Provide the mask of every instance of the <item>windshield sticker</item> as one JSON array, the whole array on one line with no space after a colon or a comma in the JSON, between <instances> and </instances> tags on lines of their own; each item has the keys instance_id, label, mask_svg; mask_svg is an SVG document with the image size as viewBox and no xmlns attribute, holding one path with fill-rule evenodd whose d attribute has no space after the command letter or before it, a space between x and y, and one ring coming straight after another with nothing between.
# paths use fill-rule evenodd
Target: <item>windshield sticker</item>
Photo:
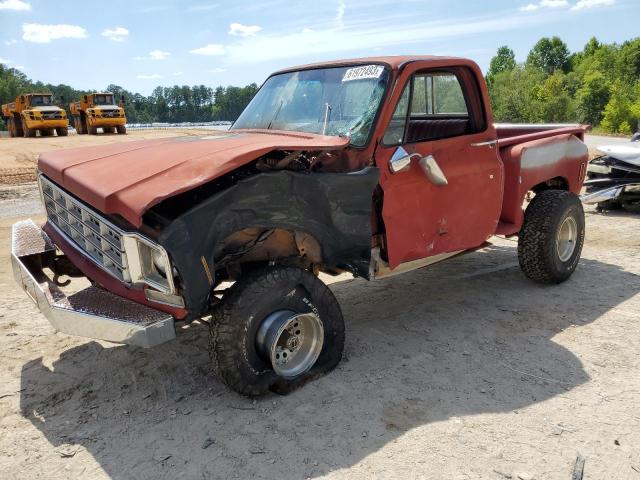
<instances>
[{"instance_id":1,"label":"windshield sticker","mask_svg":"<svg viewBox=\"0 0 640 480\"><path fill-rule=\"evenodd\" d=\"M342 82L352 81L356 80L367 79L379 79L384 70L384 67L380 65L366 65L368 66L363 66L351 68L346 71L343 77Z\"/></svg>"}]
</instances>

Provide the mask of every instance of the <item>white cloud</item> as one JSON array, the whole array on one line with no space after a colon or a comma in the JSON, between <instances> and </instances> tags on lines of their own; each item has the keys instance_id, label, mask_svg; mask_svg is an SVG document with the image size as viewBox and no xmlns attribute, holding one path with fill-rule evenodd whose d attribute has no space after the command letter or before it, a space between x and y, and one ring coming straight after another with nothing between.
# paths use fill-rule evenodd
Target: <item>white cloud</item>
<instances>
[{"instance_id":1,"label":"white cloud","mask_svg":"<svg viewBox=\"0 0 640 480\"><path fill-rule=\"evenodd\" d=\"M338 6L336 14L336 18L335 18L337 26L340 28L344 28L344 16L346 8L346 3L342 0L338 3Z\"/></svg>"},{"instance_id":2,"label":"white cloud","mask_svg":"<svg viewBox=\"0 0 640 480\"><path fill-rule=\"evenodd\" d=\"M195 5L188 7L187 11L192 12L197 12L208 11L216 9L220 5L216 4L205 4L201 5Z\"/></svg>"},{"instance_id":3,"label":"white cloud","mask_svg":"<svg viewBox=\"0 0 640 480\"><path fill-rule=\"evenodd\" d=\"M259 32L263 28L257 25L245 25L238 23L231 23L229 27L229 35L239 36L243 37L252 36Z\"/></svg>"},{"instance_id":4,"label":"white cloud","mask_svg":"<svg viewBox=\"0 0 640 480\"><path fill-rule=\"evenodd\" d=\"M433 21L424 21L402 17L392 22L387 17L365 22L355 23L345 30L334 26L316 27L312 32L303 32L299 29L252 37L247 37L225 47L226 57L233 63L253 63L314 56L322 56L326 57L361 50L373 51L377 47L397 50L396 46L420 44L451 38L465 37L492 32L518 31L524 28L542 24L549 19L536 15L514 14L500 16L490 15L475 17L462 17Z\"/></svg>"},{"instance_id":5,"label":"white cloud","mask_svg":"<svg viewBox=\"0 0 640 480\"><path fill-rule=\"evenodd\" d=\"M8 67L20 70L24 70L26 68L22 65L17 65L13 64L13 61L9 59L5 59L0 57L0 64L3 64L7 66Z\"/></svg>"},{"instance_id":6,"label":"white cloud","mask_svg":"<svg viewBox=\"0 0 640 480\"><path fill-rule=\"evenodd\" d=\"M13 45L17 43L17 40L15 39L10 39L4 42L4 44L8 46L9 46Z\"/></svg>"},{"instance_id":7,"label":"white cloud","mask_svg":"<svg viewBox=\"0 0 640 480\"><path fill-rule=\"evenodd\" d=\"M113 41L120 42L124 41L126 37L128 37L129 33L128 29L119 26L112 29L106 29L100 34L103 36Z\"/></svg>"},{"instance_id":8,"label":"white cloud","mask_svg":"<svg viewBox=\"0 0 640 480\"><path fill-rule=\"evenodd\" d=\"M153 51L149 52L149 57L154 60L163 60L170 56L170 53L165 51L159 50L151 50Z\"/></svg>"},{"instance_id":9,"label":"white cloud","mask_svg":"<svg viewBox=\"0 0 640 480\"><path fill-rule=\"evenodd\" d=\"M26 23L22 25L23 36L22 37L25 41L37 43L49 43L53 40L65 38L81 39L88 37L86 30L79 26L63 24L48 25L40 24Z\"/></svg>"},{"instance_id":10,"label":"white cloud","mask_svg":"<svg viewBox=\"0 0 640 480\"><path fill-rule=\"evenodd\" d=\"M564 8L569 6L569 2L566 0L541 0L537 3L531 3L524 6L519 9L525 12L530 12L538 10L542 8L552 9L559 8Z\"/></svg>"},{"instance_id":11,"label":"white cloud","mask_svg":"<svg viewBox=\"0 0 640 480\"><path fill-rule=\"evenodd\" d=\"M28 11L32 9L30 3L19 0L5 0L0 2L0 10Z\"/></svg>"},{"instance_id":12,"label":"white cloud","mask_svg":"<svg viewBox=\"0 0 640 480\"><path fill-rule=\"evenodd\" d=\"M226 72L227 70L223 68L219 68L219 67L217 68L209 69L208 72L213 73L219 73Z\"/></svg>"},{"instance_id":13,"label":"white cloud","mask_svg":"<svg viewBox=\"0 0 640 480\"><path fill-rule=\"evenodd\" d=\"M220 44L209 44L205 46L195 49L189 51L189 53L197 55L213 56L217 56L224 55L225 51L225 47Z\"/></svg>"},{"instance_id":14,"label":"white cloud","mask_svg":"<svg viewBox=\"0 0 640 480\"><path fill-rule=\"evenodd\" d=\"M610 6L614 4L616 0L579 0L572 8L573 11L588 9L599 6Z\"/></svg>"},{"instance_id":15,"label":"white cloud","mask_svg":"<svg viewBox=\"0 0 640 480\"><path fill-rule=\"evenodd\" d=\"M179 71L177 72L173 72L172 75L175 76L182 76L183 74L183 72Z\"/></svg>"},{"instance_id":16,"label":"white cloud","mask_svg":"<svg viewBox=\"0 0 640 480\"><path fill-rule=\"evenodd\" d=\"M162 76L158 74L140 74L135 77L138 79L148 80L153 79L158 79L162 78Z\"/></svg>"},{"instance_id":17,"label":"white cloud","mask_svg":"<svg viewBox=\"0 0 640 480\"><path fill-rule=\"evenodd\" d=\"M303 28L302 32L305 33L312 33L313 31L313 29L306 27L304 28Z\"/></svg>"}]
</instances>

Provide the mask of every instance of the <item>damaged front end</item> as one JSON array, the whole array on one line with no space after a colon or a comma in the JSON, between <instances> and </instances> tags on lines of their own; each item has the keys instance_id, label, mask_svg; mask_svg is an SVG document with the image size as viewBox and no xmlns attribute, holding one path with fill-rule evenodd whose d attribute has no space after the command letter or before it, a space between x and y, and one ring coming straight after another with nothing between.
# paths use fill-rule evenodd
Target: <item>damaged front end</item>
<instances>
[{"instance_id":1,"label":"damaged front end","mask_svg":"<svg viewBox=\"0 0 640 480\"><path fill-rule=\"evenodd\" d=\"M626 145L607 146L597 148L603 155L592 160L588 166L587 179L584 184L587 192L580 198L584 203L597 205L599 211L621 209L633 212L640 212L640 142L631 142Z\"/></svg>"}]
</instances>

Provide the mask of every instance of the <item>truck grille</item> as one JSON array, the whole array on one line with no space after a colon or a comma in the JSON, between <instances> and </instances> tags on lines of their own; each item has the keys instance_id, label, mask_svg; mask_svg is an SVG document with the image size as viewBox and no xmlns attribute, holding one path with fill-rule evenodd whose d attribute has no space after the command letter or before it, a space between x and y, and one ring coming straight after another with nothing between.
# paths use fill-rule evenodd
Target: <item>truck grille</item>
<instances>
[{"instance_id":1,"label":"truck grille","mask_svg":"<svg viewBox=\"0 0 640 480\"><path fill-rule=\"evenodd\" d=\"M101 267L122 281L129 283L130 278L123 240L123 231L105 219L52 182L40 175L39 180L48 221L62 231L71 242Z\"/></svg>"}]
</instances>

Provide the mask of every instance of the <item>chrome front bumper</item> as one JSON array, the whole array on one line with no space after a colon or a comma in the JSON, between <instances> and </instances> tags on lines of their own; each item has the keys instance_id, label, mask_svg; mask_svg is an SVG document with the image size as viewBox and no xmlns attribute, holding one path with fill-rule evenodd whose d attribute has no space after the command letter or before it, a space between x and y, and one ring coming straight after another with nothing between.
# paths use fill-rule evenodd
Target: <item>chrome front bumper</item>
<instances>
[{"instance_id":1,"label":"chrome front bumper","mask_svg":"<svg viewBox=\"0 0 640 480\"><path fill-rule=\"evenodd\" d=\"M623 193L632 191L636 192L640 190L640 183L630 183L628 184L618 185L607 187L597 191L582 195L580 198L583 203L588 204L595 204L603 202L615 200L622 196Z\"/></svg>"},{"instance_id":2,"label":"chrome front bumper","mask_svg":"<svg viewBox=\"0 0 640 480\"><path fill-rule=\"evenodd\" d=\"M67 334L139 346L147 348L155 346L175 338L174 319L170 315L121 297L96 286L91 286L67 297L60 289L44 272L42 259L55 253L56 248L46 233L31 220L25 220L12 225L12 251L11 260L15 280L34 302L56 330Z\"/></svg>"}]
</instances>

